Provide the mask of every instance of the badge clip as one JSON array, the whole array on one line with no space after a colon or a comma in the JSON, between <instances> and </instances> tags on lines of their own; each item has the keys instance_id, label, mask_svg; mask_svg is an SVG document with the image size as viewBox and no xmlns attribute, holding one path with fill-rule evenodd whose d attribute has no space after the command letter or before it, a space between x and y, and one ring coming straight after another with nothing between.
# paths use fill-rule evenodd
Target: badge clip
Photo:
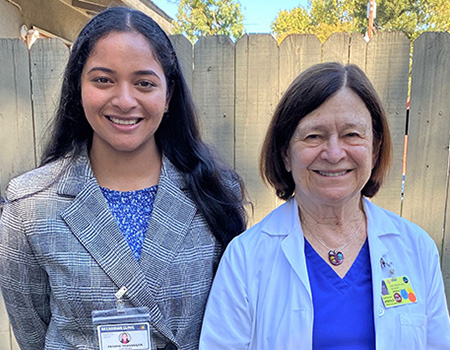
<instances>
[{"instance_id":1,"label":"badge clip","mask_svg":"<svg viewBox=\"0 0 450 350\"><path fill-rule=\"evenodd\" d=\"M381 257L380 262L382 268L386 268L387 266L389 268L389 272L392 278L395 274L395 270L392 262L388 263L385 261L383 257Z\"/></svg>"},{"instance_id":2,"label":"badge clip","mask_svg":"<svg viewBox=\"0 0 450 350\"><path fill-rule=\"evenodd\" d=\"M118 313L119 312L123 312L125 307L125 304L123 300L123 296L124 296L128 289L124 286L122 286L115 294L116 299L117 297L116 305Z\"/></svg>"}]
</instances>

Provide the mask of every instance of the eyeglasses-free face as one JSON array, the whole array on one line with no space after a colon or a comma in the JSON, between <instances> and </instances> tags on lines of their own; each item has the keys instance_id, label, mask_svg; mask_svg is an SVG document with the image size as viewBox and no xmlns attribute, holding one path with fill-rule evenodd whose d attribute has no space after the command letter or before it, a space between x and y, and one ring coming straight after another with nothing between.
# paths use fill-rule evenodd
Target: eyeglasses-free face
<instances>
[{"instance_id":1,"label":"eyeglasses-free face","mask_svg":"<svg viewBox=\"0 0 450 350\"><path fill-rule=\"evenodd\" d=\"M169 102L167 91L168 87L162 66L156 61L151 47L147 39L143 35L136 32L112 32L98 40L83 69L81 77L81 87L82 103L86 117L93 130L92 151L108 156L112 153L149 151L153 152L157 151L154 135L160 124Z\"/></svg>"},{"instance_id":2,"label":"eyeglasses-free face","mask_svg":"<svg viewBox=\"0 0 450 350\"><path fill-rule=\"evenodd\" d=\"M331 205L352 199L360 199L362 189L369 179L376 160L373 148L373 136L371 116L363 101L351 90L347 88L343 88L300 121L290 141L288 149L284 158L286 169L292 173L295 185L295 194L298 201L315 205Z\"/></svg>"}]
</instances>

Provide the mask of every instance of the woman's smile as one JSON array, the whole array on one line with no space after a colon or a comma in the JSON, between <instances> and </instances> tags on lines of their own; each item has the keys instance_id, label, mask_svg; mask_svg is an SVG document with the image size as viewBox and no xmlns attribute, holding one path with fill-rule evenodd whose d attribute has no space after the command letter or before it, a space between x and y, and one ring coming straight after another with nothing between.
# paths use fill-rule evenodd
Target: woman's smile
<instances>
[{"instance_id":1,"label":"woman's smile","mask_svg":"<svg viewBox=\"0 0 450 350\"><path fill-rule=\"evenodd\" d=\"M315 173L317 173L322 176L327 177L337 177L342 176L346 174L352 170L336 171L326 171L314 170Z\"/></svg>"},{"instance_id":2,"label":"woman's smile","mask_svg":"<svg viewBox=\"0 0 450 350\"><path fill-rule=\"evenodd\" d=\"M111 116L106 116L112 123L122 125L134 125L139 123L142 119L143 118L133 118L123 119Z\"/></svg>"}]
</instances>

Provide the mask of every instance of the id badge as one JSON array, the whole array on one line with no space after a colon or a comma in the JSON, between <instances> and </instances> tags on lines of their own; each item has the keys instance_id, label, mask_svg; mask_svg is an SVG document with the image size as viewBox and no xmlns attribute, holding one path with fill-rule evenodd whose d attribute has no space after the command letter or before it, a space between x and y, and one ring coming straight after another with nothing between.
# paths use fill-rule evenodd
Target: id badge
<instances>
[{"instance_id":1,"label":"id badge","mask_svg":"<svg viewBox=\"0 0 450 350\"><path fill-rule=\"evenodd\" d=\"M119 297L117 309L103 310L96 310L92 311L92 319L94 326L96 326L100 350L115 350L119 349L140 350L151 350L150 331L150 313L148 307L130 308L126 308Z\"/></svg>"},{"instance_id":2,"label":"id badge","mask_svg":"<svg viewBox=\"0 0 450 350\"><path fill-rule=\"evenodd\" d=\"M404 305L407 304L416 303L417 299L416 295L407 276L401 276L389 278L382 280L381 293L383 302L386 308Z\"/></svg>"}]
</instances>

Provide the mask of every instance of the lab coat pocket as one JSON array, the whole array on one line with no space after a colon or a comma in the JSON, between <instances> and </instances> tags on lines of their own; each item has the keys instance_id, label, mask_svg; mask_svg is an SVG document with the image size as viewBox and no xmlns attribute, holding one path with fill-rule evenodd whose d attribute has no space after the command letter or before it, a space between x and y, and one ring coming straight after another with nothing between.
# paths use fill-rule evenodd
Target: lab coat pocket
<instances>
[{"instance_id":1,"label":"lab coat pocket","mask_svg":"<svg viewBox=\"0 0 450 350\"><path fill-rule=\"evenodd\" d=\"M415 350L419 350L426 349L427 343L427 316L423 314L407 313L399 314L400 328L401 331L400 338L401 349Z\"/></svg>"}]
</instances>

